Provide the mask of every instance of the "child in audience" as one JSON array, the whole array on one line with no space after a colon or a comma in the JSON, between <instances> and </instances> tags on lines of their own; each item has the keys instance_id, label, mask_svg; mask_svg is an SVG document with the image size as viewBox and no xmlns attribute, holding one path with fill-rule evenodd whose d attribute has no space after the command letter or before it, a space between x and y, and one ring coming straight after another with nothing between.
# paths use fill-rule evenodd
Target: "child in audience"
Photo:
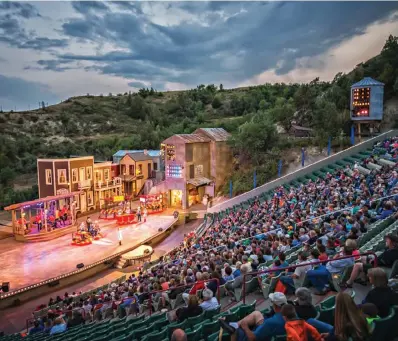
<instances>
[{"instance_id":1,"label":"child in audience","mask_svg":"<svg viewBox=\"0 0 398 341\"><path fill-rule=\"evenodd\" d=\"M322 341L323 339L320 333L312 326L302 319L297 318L296 311L293 305L287 304L282 307L281 313L285 321L286 337L286 341L306 341L311 340L318 341Z\"/></svg>"}]
</instances>

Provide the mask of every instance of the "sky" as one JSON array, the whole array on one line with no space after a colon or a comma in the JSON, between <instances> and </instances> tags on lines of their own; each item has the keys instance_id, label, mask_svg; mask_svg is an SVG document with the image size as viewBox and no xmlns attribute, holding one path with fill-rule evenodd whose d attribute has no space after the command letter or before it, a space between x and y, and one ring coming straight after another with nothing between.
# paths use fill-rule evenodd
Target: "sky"
<instances>
[{"instance_id":1,"label":"sky","mask_svg":"<svg viewBox=\"0 0 398 341\"><path fill-rule=\"evenodd\" d=\"M178 2L76 1L70 2L58 1L10 2L0 1L0 105L3 110L24 110L37 108L41 101L52 104L80 95L134 92L143 87L152 87L160 91L189 89L201 84L223 84L225 88L262 84L268 82L308 82L319 76L321 80L331 80L339 72L349 72L358 64L378 54L389 34L398 35L398 2L275 2L250 2L244 1L222 2Z\"/></svg>"}]
</instances>

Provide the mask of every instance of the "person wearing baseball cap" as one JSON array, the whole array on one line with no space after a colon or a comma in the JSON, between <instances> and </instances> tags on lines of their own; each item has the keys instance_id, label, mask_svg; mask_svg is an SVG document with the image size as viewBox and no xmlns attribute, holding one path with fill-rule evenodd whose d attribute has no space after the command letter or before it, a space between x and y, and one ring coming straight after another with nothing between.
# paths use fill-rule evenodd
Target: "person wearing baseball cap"
<instances>
[{"instance_id":1,"label":"person wearing baseball cap","mask_svg":"<svg viewBox=\"0 0 398 341\"><path fill-rule=\"evenodd\" d=\"M238 322L227 323L223 318L219 319L219 322L222 329L229 334L235 336L237 341L256 341L269 340L273 337L279 335L283 335L286 333L285 328L285 321L281 313L282 307L287 304L287 300L285 294L278 292L276 292L269 295L269 298L272 304L272 307L275 313L272 317L265 318L261 312L256 310Z\"/></svg>"}]
</instances>

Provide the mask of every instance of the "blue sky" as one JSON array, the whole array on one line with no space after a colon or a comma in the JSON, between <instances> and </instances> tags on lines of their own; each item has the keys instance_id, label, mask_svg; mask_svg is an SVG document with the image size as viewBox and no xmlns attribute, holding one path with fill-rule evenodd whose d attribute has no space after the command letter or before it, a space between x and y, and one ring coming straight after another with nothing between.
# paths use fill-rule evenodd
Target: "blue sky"
<instances>
[{"instance_id":1,"label":"blue sky","mask_svg":"<svg viewBox=\"0 0 398 341\"><path fill-rule=\"evenodd\" d=\"M36 108L39 101L54 103L75 95L117 93L136 90L143 86L153 87L159 90L175 90L191 88L199 84L224 83L224 88L260 84L267 82L307 82L319 76L323 80L331 80L338 71L346 72L379 52L389 34L398 35L398 2L192 2L72 2L54 1L50 2L0 2L0 104L4 110Z\"/></svg>"}]
</instances>

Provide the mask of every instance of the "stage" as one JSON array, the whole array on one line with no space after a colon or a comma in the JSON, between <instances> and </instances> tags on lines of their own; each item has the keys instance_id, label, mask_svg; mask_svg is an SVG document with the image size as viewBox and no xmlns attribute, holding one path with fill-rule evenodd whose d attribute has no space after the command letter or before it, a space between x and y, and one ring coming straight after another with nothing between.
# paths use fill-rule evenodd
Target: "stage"
<instances>
[{"instance_id":1,"label":"stage","mask_svg":"<svg viewBox=\"0 0 398 341\"><path fill-rule=\"evenodd\" d=\"M0 262L1 266L0 273L0 281L5 282L10 282L10 291L14 291L21 288L76 270L76 264L81 263L88 265L124 250L128 250L154 235L158 233L159 228L167 229L174 221L174 217L163 215L152 215L148 217L146 222L130 225L125 225L121 227L122 235L122 246L119 245L118 232L118 226L115 221L98 220L103 238L99 240L94 240L91 245L81 246L71 246L72 238L70 234L53 240L37 243L24 243L18 242L10 238L0 240ZM90 217L96 221L95 213Z\"/></svg>"}]
</instances>

